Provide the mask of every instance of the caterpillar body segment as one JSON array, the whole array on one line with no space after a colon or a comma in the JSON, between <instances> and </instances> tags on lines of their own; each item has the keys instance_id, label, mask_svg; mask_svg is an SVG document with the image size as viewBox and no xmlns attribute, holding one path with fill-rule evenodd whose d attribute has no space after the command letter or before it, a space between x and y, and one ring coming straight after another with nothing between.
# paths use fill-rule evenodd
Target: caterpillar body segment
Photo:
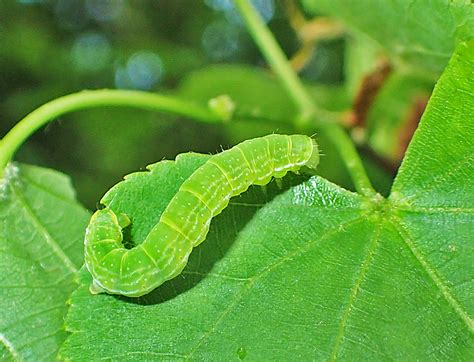
<instances>
[{"instance_id":1,"label":"caterpillar body segment","mask_svg":"<svg viewBox=\"0 0 474 362\"><path fill-rule=\"evenodd\" d=\"M252 185L266 185L273 177L280 178L290 171L296 172L303 166L315 169L319 162L319 153L317 145L312 138L302 135L274 135L245 141L228 150L213 156L193 173L181 186L162 214L159 221L152 229L142 243L130 249L124 248L122 229L130 223L126 215L117 215L109 208L98 210L92 217L86 232L85 243L85 259L86 265L93 278L91 292L95 293L104 292L132 297L137 297L148 293L166 281L178 275L183 269L193 248L205 240L212 218L219 214L228 204L231 198L244 192Z\"/></svg>"}]
</instances>

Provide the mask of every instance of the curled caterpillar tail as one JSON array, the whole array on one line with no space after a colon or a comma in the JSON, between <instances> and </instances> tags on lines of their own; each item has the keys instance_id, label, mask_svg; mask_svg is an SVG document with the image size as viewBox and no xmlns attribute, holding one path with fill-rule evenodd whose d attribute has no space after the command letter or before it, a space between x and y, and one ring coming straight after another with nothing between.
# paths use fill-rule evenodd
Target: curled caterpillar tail
<instances>
[{"instance_id":1,"label":"curled caterpillar tail","mask_svg":"<svg viewBox=\"0 0 474 362\"><path fill-rule=\"evenodd\" d=\"M193 248L205 240L212 218L217 215L228 205L230 198L246 191L250 185L266 185L273 177L280 178L290 171L297 172L303 167L315 169L319 162L319 152L316 142L309 137L302 135L274 135L276 134L245 141L228 150L213 156L193 173L181 186L162 214L160 220L151 230L142 243L130 249L124 248L122 229L131 223L126 215L117 215L109 208L98 210L92 217L86 232L85 243L85 259L86 265L93 278L91 293L105 292L133 297L137 297L148 293L166 281L178 275L183 269Z\"/></svg>"}]
</instances>

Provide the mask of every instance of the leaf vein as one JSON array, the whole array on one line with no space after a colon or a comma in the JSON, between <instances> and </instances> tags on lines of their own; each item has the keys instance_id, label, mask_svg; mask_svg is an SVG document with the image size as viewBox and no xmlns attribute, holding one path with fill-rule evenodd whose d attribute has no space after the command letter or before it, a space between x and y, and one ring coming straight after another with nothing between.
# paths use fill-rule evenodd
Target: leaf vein
<instances>
[{"instance_id":1,"label":"leaf vein","mask_svg":"<svg viewBox=\"0 0 474 362\"><path fill-rule=\"evenodd\" d=\"M439 213L437 212L445 213L443 212L450 213L462 213L469 214L474 213L474 208L454 207L417 207L409 205L402 205L400 206L395 206L396 209L401 211L417 213Z\"/></svg>"},{"instance_id":2,"label":"leaf vein","mask_svg":"<svg viewBox=\"0 0 474 362\"><path fill-rule=\"evenodd\" d=\"M16 188L12 183L11 188L13 192L17 197L20 202L23 206L24 213L29 217L34 225L40 230L44 237L46 242L60 259L71 273L77 273L77 268L72 261L64 252L45 227L38 218L27 201Z\"/></svg>"},{"instance_id":3,"label":"leaf vein","mask_svg":"<svg viewBox=\"0 0 474 362\"><path fill-rule=\"evenodd\" d=\"M451 167L448 167L445 171L434 178L427 184L423 186L423 191L413 194L415 195L407 196L396 201L400 202L405 202L410 203L432 190L438 184L443 181L445 181L450 177L454 175L458 170L462 168L468 163L474 159L474 153L469 153L460 159L455 165L451 165Z\"/></svg>"},{"instance_id":4,"label":"leaf vein","mask_svg":"<svg viewBox=\"0 0 474 362\"><path fill-rule=\"evenodd\" d=\"M108 360L115 359L119 357L125 357L133 355L139 355L143 357L148 356L152 356L164 358L165 357L170 357L185 358L186 356L174 353L163 352L141 351L129 351L124 353L103 357L102 356L101 360Z\"/></svg>"},{"instance_id":5,"label":"leaf vein","mask_svg":"<svg viewBox=\"0 0 474 362\"><path fill-rule=\"evenodd\" d=\"M61 305L57 305L44 309L40 310L28 315L23 316L19 319L15 320L11 323L3 327L5 330L10 328L15 325L20 325L29 319L32 318L51 312L56 310L65 308L67 306L64 304L59 304Z\"/></svg>"},{"instance_id":6,"label":"leaf vein","mask_svg":"<svg viewBox=\"0 0 474 362\"><path fill-rule=\"evenodd\" d=\"M445 282L436 272L425 258L425 257L415 246L411 239L408 231L400 219L393 215L390 221L398 232L406 246L407 246L416 259L441 293L447 302L466 325L472 333L474 330L474 322L472 319L453 295L452 292Z\"/></svg>"},{"instance_id":7,"label":"leaf vein","mask_svg":"<svg viewBox=\"0 0 474 362\"><path fill-rule=\"evenodd\" d=\"M2 333L0 333L0 342L5 346L7 351L8 351L15 361L20 361L20 356L18 352L15 348L12 342Z\"/></svg>"},{"instance_id":8,"label":"leaf vein","mask_svg":"<svg viewBox=\"0 0 474 362\"><path fill-rule=\"evenodd\" d=\"M52 196L57 199L66 203L77 207L77 203L74 200L59 194L49 189L42 185L23 173L21 175L22 179L26 180L28 181L28 185L30 185Z\"/></svg>"},{"instance_id":9,"label":"leaf vein","mask_svg":"<svg viewBox=\"0 0 474 362\"><path fill-rule=\"evenodd\" d=\"M367 271L369 269L370 265L374 258L376 250L380 240L381 227L379 224L375 232L365 258L360 268L358 277L353 288L352 288L348 303L340 322L338 333L336 337L333 349L331 356L331 360L333 361L337 360L338 353L339 353L346 329L348 321L362 284L365 280Z\"/></svg>"}]
</instances>

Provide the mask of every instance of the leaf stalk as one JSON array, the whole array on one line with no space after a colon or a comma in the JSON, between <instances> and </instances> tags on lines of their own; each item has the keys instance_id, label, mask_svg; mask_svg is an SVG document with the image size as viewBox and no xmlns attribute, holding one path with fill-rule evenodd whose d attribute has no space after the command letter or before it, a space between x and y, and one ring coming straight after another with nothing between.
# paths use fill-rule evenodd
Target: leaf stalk
<instances>
[{"instance_id":1,"label":"leaf stalk","mask_svg":"<svg viewBox=\"0 0 474 362\"><path fill-rule=\"evenodd\" d=\"M30 113L19 122L0 140L0 179L8 163L12 158L19 147L37 130L49 122L64 114L80 110L98 107L112 106L129 107L172 113L211 123L221 122L225 121L221 115L210 108L174 97L139 91L102 89L104 90L89 90L71 94L55 99L41 106Z\"/></svg>"},{"instance_id":2,"label":"leaf stalk","mask_svg":"<svg viewBox=\"0 0 474 362\"><path fill-rule=\"evenodd\" d=\"M336 121L341 117L331 112L321 110L317 108L294 70L272 34L249 0L234 0L235 4L246 24L249 32L260 49L272 69L281 81L286 89L289 95L299 107L300 115L296 121L296 126L301 129L310 129L313 121L318 120L317 125L331 140L337 148L350 174L357 191L363 195L371 197L377 195L367 175L360 158L350 138L343 129Z\"/></svg>"}]
</instances>

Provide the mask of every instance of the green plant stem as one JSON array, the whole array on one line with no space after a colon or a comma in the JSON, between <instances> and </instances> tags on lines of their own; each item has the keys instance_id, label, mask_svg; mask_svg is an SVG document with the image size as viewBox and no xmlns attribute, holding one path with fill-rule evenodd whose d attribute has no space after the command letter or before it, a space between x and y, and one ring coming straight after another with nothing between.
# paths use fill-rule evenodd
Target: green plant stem
<instances>
[{"instance_id":1,"label":"green plant stem","mask_svg":"<svg viewBox=\"0 0 474 362\"><path fill-rule=\"evenodd\" d=\"M301 113L301 120L303 123L308 122L318 112L310 97L302 85L298 77L290 66L286 57L270 31L266 26L264 22L255 10L249 0L234 0L237 7L244 20L247 25L248 30L259 47L268 62L280 79L295 103L298 105Z\"/></svg>"},{"instance_id":2,"label":"green plant stem","mask_svg":"<svg viewBox=\"0 0 474 362\"><path fill-rule=\"evenodd\" d=\"M207 122L220 122L225 120L221 116L209 108L179 99L174 97L138 91L120 90L105 90L94 90L84 91L64 96L53 100L43 105L32 112L25 117L10 130L0 142L0 179L7 164L12 158L17 149L38 129L63 114L79 110L97 107L110 106L132 107L157 111L167 112L185 116Z\"/></svg>"},{"instance_id":3,"label":"green plant stem","mask_svg":"<svg viewBox=\"0 0 474 362\"><path fill-rule=\"evenodd\" d=\"M357 192L368 197L372 197L377 194L372 185L366 173L361 160L353 143L342 127L336 124L324 124L318 128L327 136L336 147L348 170Z\"/></svg>"},{"instance_id":4,"label":"green plant stem","mask_svg":"<svg viewBox=\"0 0 474 362\"><path fill-rule=\"evenodd\" d=\"M317 108L295 72L291 67L286 57L273 36L257 12L252 5L250 0L233 0L247 25L249 31L273 70L283 83L288 93L293 99L299 107L301 115L301 123L297 125L302 129L309 129L313 121L317 119L319 128L330 138L337 148L348 169L357 191L362 194L368 196L374 196L376 193L366 173L359 156L349 136L344 132L343 128L334 121L339 117L333 113L321 110Z\"/></svg>"}]
</instances>

